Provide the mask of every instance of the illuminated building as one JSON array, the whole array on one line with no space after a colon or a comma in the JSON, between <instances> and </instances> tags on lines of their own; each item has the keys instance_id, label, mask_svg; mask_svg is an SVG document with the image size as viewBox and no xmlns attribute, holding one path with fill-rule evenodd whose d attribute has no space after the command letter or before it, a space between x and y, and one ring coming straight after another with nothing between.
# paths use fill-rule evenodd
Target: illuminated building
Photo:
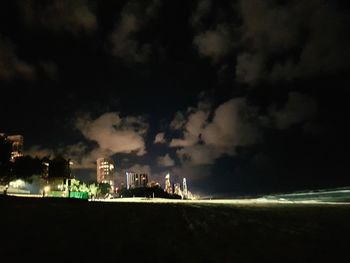
<instances>
[{"instance_id":1,"label":"illuminated building","mask_svg":"<svg viewBox=\"0 0 350 263\"><path fill-rule=\"evenodd\" d=\"M174 194L178 195L182 197L182 195L183 195L181 190L180 183L176 183L175 185L174 183Z\"/></svg>"},{"instance_id":2,"label":"illuminated building","mask_svg":"<svg viewBox=\"0 0 350 263\"><path fill-rule=\"evenodd\" d=\"M5 140L11 144L11 152L10 161L14 162L15 158L23 156L23 136L21 135L11 135L7 136L6 134L2 133L0 133L0 136L4 138Z\"/></svg>"},{"instance_id":3,"label":"illuminated building","mask_svg":"<svg viewBox=\"0 0 350 263\"><path fill-rule=\"evenodd\" d=\"M160 187L160 184L157 182L153 180L151 181L147 184L147 187L151 187L149 188L156 187Z\"/></svg>"},{"instance_id":4,"label":"illuminated building","mask_svg":"<svg viewBox=\"0 0 350 263\"><path fill-rule=\"evenodd\" d=\"M42 172L43 178L47 179L49 176L49 159L48 161L46 160L45 160L42 162L43 166L43 170Z\"/></svg>"},{"instance_id":5,"label":"illuminated building","mask_svg":"<svg viewBox=\"0 0 350 263\"><path fill-rule=\"evenodd\" d=\"M14 161L15 158L23 156L23 136L21 135L12 135L7 137L7 138L11 143L12 141L12 148L11 157L11 161Z\"/></svg>"},{"instance_id":6,"label":"illuminated building","mask_svg":"<svg viewBox=\"0 0 350 263\"><path fill-rule=\"evenodd\" d=\"M127 185L127 189L139 188L140 187L146 187L148 183L148 174L144 173L126 172Z\"/></svg>"},{"instance_id":7,"label":"illuminated building","mask_svg":"<svg viewBox=\"0 0 350 263\"><path fill-rule=\"evenodd\" d=\"M174 194L173 193L170 181L170 174L168 173L165 177L165 187L164 191L170 194Z\"/></svg>"},{"instance_id":8,"label":"illuminated building","mask_svg":"<svg viewBox=\"0 0 350 263\"><path fill-rule=\"evenodd\" d=\"M98 159L97 160L97 183L106 183L110 184L111 188L114 189L114 172L115 170L113 162L110 158L100 158Z\"/></svg>"},{"instance_id":9,"label":"illuminated building","mask_svg":"<svg viewBox=\"0 0 350 263\"><path fill-rule=\"evenodd\" d=\"M183 198L187 199L188 197L188 192L186 178L183 178Z\"/></svg>"}]
</instances>

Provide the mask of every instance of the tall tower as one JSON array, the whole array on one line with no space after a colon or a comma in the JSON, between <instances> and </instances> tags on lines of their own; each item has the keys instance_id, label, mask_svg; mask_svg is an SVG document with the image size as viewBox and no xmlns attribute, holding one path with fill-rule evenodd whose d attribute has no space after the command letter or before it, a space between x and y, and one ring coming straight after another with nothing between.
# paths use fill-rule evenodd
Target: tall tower
<instances>
[{"instance_id":1,"label":"tall tower","mask_svg":"<svg viewBox=\"0 0 350 263\"><path fill-rule=\"evenodd\" d=\"M186 178L183 178L183 198L186 198L184 199L188 198L188 191L187 187Z\"/></svg>"},{"instance_id":2,"label":"tall tower","mask_svg":"<svg viewBox=\"0 0 350 263\"><path fill-rule=\"evenodd\" d=\"M172 192L173 194L171 185L170 180L170 174L168 173L165 177L165 190L163 190L169 194L172 194Z\"/></svg>"},{"instance_id":3,"label":"tall tower","mask_svg":"<svg viewBox=\"0 0 350 263\"><path fill-rule=\"evenodd\" d=\"M113 162L110 158L100 158L98 159L97 160L97 183L107 183L111 185L111 187L114 187L114 172L115 170Z\"/></svg>"}]
</instances>

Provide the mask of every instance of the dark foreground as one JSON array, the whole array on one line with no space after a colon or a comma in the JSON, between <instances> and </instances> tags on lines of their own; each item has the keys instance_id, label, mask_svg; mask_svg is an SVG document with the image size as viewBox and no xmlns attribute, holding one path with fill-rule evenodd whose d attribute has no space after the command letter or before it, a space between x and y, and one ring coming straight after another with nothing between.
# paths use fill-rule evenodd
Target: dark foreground
<instances>
[{"instance_id":1,"label":"dark foreground","mask_svg":"<svg viewBox=\"0 0 350 263\"><path fill-rule=\"evenodd\" d=\"M76 200L54 199L37 199L15 198L0 196L1 258L11 260L2 262L16 262L21 259L31 262L39 260L69 262L76 258L81 262L93 261L98 262L169 262L321 262L350 262L349 238L350 234L350 206L312 205L248 205L171 204L114 203L86 202Z\"/></svg>"}]
</instances>

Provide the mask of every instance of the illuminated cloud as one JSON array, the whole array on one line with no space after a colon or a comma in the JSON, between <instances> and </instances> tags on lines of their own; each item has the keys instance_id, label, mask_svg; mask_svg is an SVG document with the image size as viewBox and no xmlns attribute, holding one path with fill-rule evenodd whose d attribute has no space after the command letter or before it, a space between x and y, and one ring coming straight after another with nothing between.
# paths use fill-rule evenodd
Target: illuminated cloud
<instances>
[{"instance_id":1,"label":"illuminated cloud","mask_svg":"<svg viewBox=\"0 0 350 263\"><path fill-rule=\"evenodd\" d=\"M170 143L170 147L174 147L179 148L176 152L178 156L183 163L189 163L195 165L213 164L216 159L224 154L232 156L235 152L235 147L239 145L247 145L255 143L259 136L257 125L255 122L257 117L253 108L249 107L244 98L234 98L218 106L213 113L213 119L209 119L209 113L198 109L189 115L183 128L183 138L173 138Z\"/></svg>"},{"instance_id":2,"label":"illuminated cloud","mask_svg":"<svg viewBox=\"0 0 350 263\"><path fill-rule=\"evenodd\" d=\"M154 143L157 144L157 143L162 144L166 143L165 138L164 139L165 134L162 132L160 133L159 133L155 136Z\"/></svg>"},{"instance_id":3,"label":"illuminated cloud","mask_svg":"<svg viewBox=\"0 0 350 263\"><path fill-rule=\"evenodd\" d=\"M41 147L42 146L35 145L26 150L24 152L25 155L28 155L34 158L40 158L49 157L53 157L54 155L54 154L53 150Z\"/></svg>"},{"instance_id":4,"label":"illuminated cloud","mask_svg":"<svg viewBox=\"0 0 350 263\"><path fill-rule=\"evenodd\" d=\"M69 158L73 163L72 168L75 169L95 169L96 167L96 159L102 157L108 157L110 156L110 152L97 148L90 150L88 149L87 144L80 142L75 144L66 146L67 147L63 147L58 150L61 155L68 159Z\"/></svg>"},{"instance_id":5,"label":"illuminated cloud","mask_svg":"<svg viewBox=\"0 0 350 263\"><path fill-rule=\"evenodd\" d=\"M166 155L158 157L157 160L158 164L161 166L167 167L174 166L175 162L174 161L169 155L170 154L166 154Z\"/></svg>"},{"instance_id":6,"label":"illuminated cloud","mask_svg":"<svg viewBox=\"0 0 350 263\"><path fill-rule=\"evenodd\" d=\"M190 114L183 128L183 132L184 136L183 138L176 138L172 139L170 143L170 147L183 147L190 146L195 144L199 142L199 137L206 123L208 116L209 113L201 110L199 110Z\"/></svg>"},{"instance_id":7,"label":"illuminated cloud","mask_svg":"<svg viewBox=\"0 0 350 263\"><path fill-rule=\"evenodd\" d=\"M256 121L257 116L254 108L248 105L245 98L234 98L218 106L215 111L213 119L205 128L202 132L202 139L206 144L225 149L224 153L230 153L231 146L242 145L248 145L254 143L258 136L256 125L257 125Z\"/></svg>"},{"instance_id":8,"label":"illuminated cloud","mask_svg":"<svg viewBox=\"0 0 350 263\"><path fill-rule=\"evenodd\" d=\"M95 141L103 151L109 151L112 153L134 153L140 156L146 153L144 138L145 133L147 132L148 126L147 122L141 117L137 117L129 116L121 118L118 113L110 112L111 113L106 113L94 120L87 117L77 119L77 127L88 140Z\"/></svg>"},{"instance_id":9,"label":"illuminated cloud","mask_svg":"<svg viewBox=\"0 0 350 263\"><path fill-rule=\"evenodd\" d=\"M151 169L149 165L148 165L135 164L131 166L124 170L131 172L140 173L147 173L149 176L151 173Z\"/></svg>"},{"instance_id":10,"label":"illuminated cloud","mask_svg":"<svg viewBox=\"0 0 350 263\"><path fill-rule=\"evenodd\" d=\"M228 53L230 49L230 35L226 26L220 25L214 30L208 30L195 36L193 42L198 49L199 54L203 56L209 57L213 59L213 61L217 61Z\"/></svg>"},{"instance_id":11,"label":"illuminated cloud","mask_svg":"<svg viewBox=\"0 0 350 263\"><path fill-rule=\"evenodd\" d=\"M70 159L73 161L73 169L96 169L96 159L103 157L110 157L118 153L134 154L138 156L144 155L146 153L144 137L148 129L148 123L141 117L127 116L122 118L118 113L110 112L112 113L105 113L96 119L92 119L88 116L80 117L76 120L76 126L87 139L97 143L97 147L91 147L90 143L85 143L81 142L56 149L55 151L37 146L32 147L25 153L32 156L41 158L49 156L52 157L58 154Z\"/></svg>"}]
</instances>

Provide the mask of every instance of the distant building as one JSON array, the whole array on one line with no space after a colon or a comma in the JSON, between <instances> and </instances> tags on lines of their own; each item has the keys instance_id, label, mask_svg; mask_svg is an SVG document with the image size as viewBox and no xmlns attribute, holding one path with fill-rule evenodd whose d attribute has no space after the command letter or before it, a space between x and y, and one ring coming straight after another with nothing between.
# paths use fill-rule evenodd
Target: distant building
<instances>
[{"instance_id":1,"label":"distant building","mask_svg":"<svg viewBox=\"0 0 350 263\"><path fill-rule=\"evenodd\" d=\"M23 155L23 142L24 140L22 135L9 135L9 136L3 133L0 133L0 136L4 138L7 142L11 143L12 147L11 148L11 154L10 161L14 162L14 160L18 157L24 156Z\"/></svg>"},{"instance_id":2,"label":"distant building","mask_svg":"<svg viewBox=\"0 0 350 263\"><path fill-rule=\"evenodd\" d=\"M127 189L130 189L142 187L146 187L148 184L148 174L144 173L139 173L131 172L127 171L126 173L127 185Z\"/></svg>"},{"instance_id":3,"label":"distant building","mask_svg":"<svg viewBox=\"0 0 350 263\"><path fill-rule=\"evenodd\" d=\"M115 168L113 162L110 158L100 158L98 159L97 160L97 183L106 183L110 184L113 189L114 187L114 180L115 180L114 176Z\"/></svg>"},{"instance_id":4,"label":"distant building","mask_svg":"<svg viewBox=\"0 0 350 263\"><path fill-rule=\"evenodd\" d=\"M181 187L180 183L175 183L174 186L174 194L178 195L182 197L183 193L182 195Z\"/></svg>"},{"instance_id":5,"label":"distant building","mask_svg":"<svg viewBox=\"0 0 350 263\"><path fill-rule=\"evenodd\" d=\"M43 178L47 179L49 176L49 170L50 160L48 158L44 158L42 161L42 174Z\"/></svg>"},{"instance_id":6,"label":"distant building","mask_svg":"<svg viewBox=\"0 0 350 263\"><path fill-rule=\"evenodd\" d=\"M149 188L156 187L160 187L160 184L157 182L153 180L149 182L148 181L147 187L151 187Z\"/></svg>"},{"instance_id":7,"label":"distant building","mask_svg":"<svg viewBox=\"0 0 350 263\"><path fill-rule=\"evenodd\" d=\"M183 198L187 199L189 196L189 192L187 186L186 178L183 178Z\"/></svg>"},{"instance_id":8,"label":"distant building","mask_svg":"<svg viewBox=\"0 0 350 263\"><path fill-rule=\"evenodd\" d=\"M169 194L173 194L173 191L170 180L170 174L168 173L165 177L165 187L164 191L168 193Z\"/></svg>"}]
</instances>

